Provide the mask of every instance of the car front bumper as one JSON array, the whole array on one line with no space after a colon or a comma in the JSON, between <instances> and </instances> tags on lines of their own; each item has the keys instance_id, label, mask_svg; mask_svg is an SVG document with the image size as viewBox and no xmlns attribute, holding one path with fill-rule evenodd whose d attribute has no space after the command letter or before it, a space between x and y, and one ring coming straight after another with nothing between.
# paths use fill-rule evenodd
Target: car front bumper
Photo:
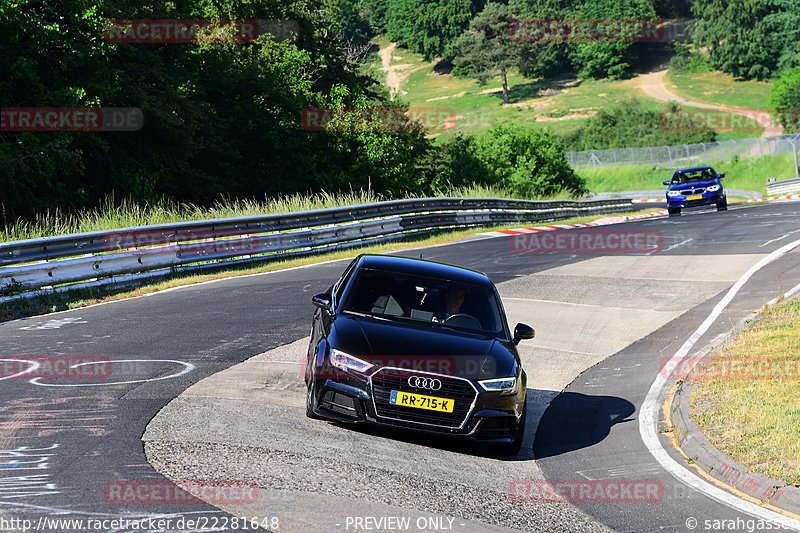
<instances>
[{"instance_id":1,"label":"car front bumper","mask_svg":"<svg viewBox=\"0 0 800 533\"><path fill-rule=\"evenodd\" d=\"M472 399L465 397L455 400L455 409L459 411L459 416L450 416L431 411L407 407L399 408L390 404L385 397L386 384L375 384L371 378L362 379L343 374L342 378L318 380L317 384L318 396L316 413L321 416L342 422L353 423L365 423L407 430L472 439L476 441L494 443L508 443L513 440L525 400L525 390L519 390L514 394L503 394L496 392L484 392L478 383L469 382L474 391ZM454 393L427 393L444 398L452 398ZM391 389L413 392L408 386L399 385ZM468 409L462 404L470 400Z\"/></svg>"},{"instance_id":2,"label":"car front bumper","mask_svg":"<svg viewBox=\"0 0 800 533\"><path fill-rule=\"evenodd\" d=\"M666 196L668 208L686 208L704 206L716 204L726 200L724 192L716 191L718 192L705 193L701 194L702 198L690 200L688 196Z\"/></svg>"}]
</instances>

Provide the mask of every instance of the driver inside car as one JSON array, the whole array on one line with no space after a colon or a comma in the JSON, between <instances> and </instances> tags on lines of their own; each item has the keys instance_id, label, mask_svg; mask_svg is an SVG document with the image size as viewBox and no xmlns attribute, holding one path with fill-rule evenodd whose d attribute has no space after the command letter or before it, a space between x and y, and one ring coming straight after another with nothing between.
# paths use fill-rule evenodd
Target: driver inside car
<instances>
[{"instance_id":1,"label":"driver inside car","mask_svg":"<svg viewBox=\"0 0 800 533\"><path fill-rule=\"evenodd\" d=\"M444 296L444 302L443 309L436 313L437 319L441 322L453 315L460 313L465 297L465 292L464 288L454 286L450 286Z\"/></svg>"}]
</instances>

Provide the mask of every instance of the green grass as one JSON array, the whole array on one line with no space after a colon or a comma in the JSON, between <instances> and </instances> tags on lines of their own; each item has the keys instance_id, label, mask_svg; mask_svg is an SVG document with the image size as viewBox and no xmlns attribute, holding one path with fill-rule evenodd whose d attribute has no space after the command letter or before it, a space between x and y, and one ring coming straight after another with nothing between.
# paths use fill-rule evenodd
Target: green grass
<instances>
[{"instance_id":1,"label":"green grass","mask_svg":"<svg viewBox=\"0 0 800 533\"><path fill-rule=\"evenodd\" d=\"M637 190L652 190L665 188L661 183L670 178L673 171L667 168L654 168L649 166L607 165L594 169L590 166L576 168L577 173L585 179L590 192L607 192ZM734 189L748 190L766 194L767 178L776 177L780 180L796 177L793 170L794 161L791 152L774 156L767 156L758 158L742 159L734 163L728 162L724 164L710 160L709 164L718 172L727 174L724 180L725 186Z\"/></svg>"},{"instance_id":2,"label":"green grass","mask_svg":"<svg viewBox=\"0 0 800 533\"><path fill-rule=\"evenodd\" d=\"M741 332L695 371L704 377L695 378L690 397L690 407L693 419L714 446L735 461L744 465L750 470L795 485L800 484L800 426L797 422L800 415L800 388L798 384L800 365L800 301L794 299L766 311L753 326Z\"/></svg>"},{"instance_id":3,"label":"green grass","mask_svg":"<svg viewBox=\"0 0 800 533\"><path fill-rule=\"evenodd\" d=\"M716 71L699 72L677 71L671 68L666 75L667 87L680 96L696 101L716 105L758 110L766 110L768 97L772 86L770 82L736 80L731 75Z\"/></svg>"},{"instance_id":4,"label":"green grass","mask_svg":"<svg viewBox=\"0 0 800 533\"><path fill-rule=\"evenodd\" d=\"M360 191L347 194L336 194L322 193L311 195L297 195L278 197L261 202L249 200L237 200L219 201L210 207L202 207L191 204L182 204L166 201L156 205L138 205L128 200L116 203L110 197L97 208L70 214L54 211L41 213L32 221L19 220L0 230L0 242L37 238L51 236L148 225L220 218L251 216L338 207L389 200L371 191ZM439 196L467 197L492 197L521 198L513 192L499 187L474 186L439 191ZM559 199L572 198L567 192L550 197L530 199Z\"/></svg>"}]
</instances>

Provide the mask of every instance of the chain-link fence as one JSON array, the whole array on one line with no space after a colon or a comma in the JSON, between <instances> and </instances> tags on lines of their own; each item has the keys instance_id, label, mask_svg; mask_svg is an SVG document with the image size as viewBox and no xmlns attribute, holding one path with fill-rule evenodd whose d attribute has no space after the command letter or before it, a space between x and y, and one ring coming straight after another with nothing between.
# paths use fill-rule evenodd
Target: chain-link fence
<instances>
[{"instance_id":1,"label":"chain-link fence","mask_svg":"<svg viewBox=\"0 0 800 533\"><path fill-rule=\"evenodd\" d=\"M800 170L798 170L798 151L800 147L800 134L793 134L758 138L718 141L709 143L687 144L670 146L591 150L576 152L566 152L566 156L572 167L584 166L613 165L625 164L658 167L667 167L672 169L683 168L694 165L713 165L719 163L731 162L734 157L743 158L759 157L790 152L794 154L795 173L800 177Z\"/></svg>"}]
</instances>

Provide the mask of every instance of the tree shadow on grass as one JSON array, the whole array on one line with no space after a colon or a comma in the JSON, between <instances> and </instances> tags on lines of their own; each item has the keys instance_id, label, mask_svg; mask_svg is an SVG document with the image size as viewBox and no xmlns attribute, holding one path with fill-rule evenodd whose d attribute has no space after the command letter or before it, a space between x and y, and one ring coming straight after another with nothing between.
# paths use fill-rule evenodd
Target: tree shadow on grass
<instances>
[{"instance_id":1,"label":"tree shadow on grass","mask_svg":"<svg viewBox=\"0 0 800 533\"><path fill-rule=\"evenodd\" d=\"M567 87L577 87L581 85L581 80L558 78L560 79L542 79L513 85L509 87L509 103L518 103L522 101L537 98L544 98L562 92ZM501 102L503 98L502 91L487 95Z\"/></svg>"}]
</instances>

